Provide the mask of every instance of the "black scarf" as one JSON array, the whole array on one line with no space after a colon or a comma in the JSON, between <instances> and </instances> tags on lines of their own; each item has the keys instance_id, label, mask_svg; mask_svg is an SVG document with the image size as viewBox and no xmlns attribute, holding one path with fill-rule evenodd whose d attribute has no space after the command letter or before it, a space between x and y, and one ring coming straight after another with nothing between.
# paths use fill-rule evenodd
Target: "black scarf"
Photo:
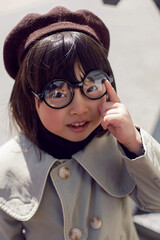
<instances>
[{"instance_id":1,"label":"black scarf","mask_svg":"<svg viewBox=\"0 0 160 240\"><path fill-rule=\"evenodd\" d=\"M38 145L40 148L42 150L46 152L56 158L61 159L70 159L73 154L81 150L92 140L99 130L100 126L95 129L85 140L78 142L73 142L65 139L54 134L47 130L39 120L38 127L37 137Z\"/></svg>"}]
</instances>

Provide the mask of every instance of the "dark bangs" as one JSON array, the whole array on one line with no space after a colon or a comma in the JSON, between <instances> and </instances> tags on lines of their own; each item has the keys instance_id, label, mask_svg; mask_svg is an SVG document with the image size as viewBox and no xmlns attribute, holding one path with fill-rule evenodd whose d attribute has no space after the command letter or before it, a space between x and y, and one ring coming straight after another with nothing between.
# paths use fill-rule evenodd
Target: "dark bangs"
<instances>
[{"instance_id":1,"label":"dark bangs","mask_svg":"<svg viewBox=\"0 0 160 240\"><path fill-rule=\"evenodd\" d=\"M84 75L91 71L96 69L100 69L104 71L109 75L113 75L110 65L107 59L108 54L104 48L100 45L92 38L84 33L78 32L61 32L46 37L40 40L31 48L26 57L25 60L27 63L27 69L26 69L30 86L36 93L42 92L46 84L50 81L54 79L58 79L62 78L67 80L70 82L77 82L75 71L75 63L78 63L80 69ZM114 89L116 84L113 84Z\"/></svg>"}]
</instances>

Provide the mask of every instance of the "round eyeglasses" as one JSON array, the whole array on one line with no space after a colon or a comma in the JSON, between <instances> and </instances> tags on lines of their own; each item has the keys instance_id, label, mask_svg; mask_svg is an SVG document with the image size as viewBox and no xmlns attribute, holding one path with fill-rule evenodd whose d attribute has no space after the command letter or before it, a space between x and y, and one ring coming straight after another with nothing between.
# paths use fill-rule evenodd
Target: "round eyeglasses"
<instances>
[{"instance_id":1,"label":"round eyeglasses","mask_svg":"<svg viewBox=\"0 0 160 240\"><path fill-rule=\"evenodd\" d=\"M31 91L38 100L42 100L50 107L56 109L60 109L65 107L69 105L73 99L74 95L74 89L79 87L84 95L89 99L94 100L100 99L101 98L108 93L107 92L104 82L107 80L109 80L111 84L113 81L113 77L108 75L104 72L100 70L95 70L90 72L85 76L81 82L73 83L72 84L66 80L62 79L56 79L49 82L46 86L42 93L38 94L32 91Z\"/></svg>"}]
</instances>

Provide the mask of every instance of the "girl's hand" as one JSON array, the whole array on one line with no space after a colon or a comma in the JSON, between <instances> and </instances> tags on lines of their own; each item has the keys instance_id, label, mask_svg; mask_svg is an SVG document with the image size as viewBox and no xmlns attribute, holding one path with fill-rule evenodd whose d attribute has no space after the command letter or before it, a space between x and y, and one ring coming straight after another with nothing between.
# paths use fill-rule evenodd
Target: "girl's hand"
<instances>
[{"instance_id":1,"label":"girl's hand","mask_svg":"<svg viewBox=\"0 0 160 240\"><path fill-rule=\"evenodd\" d=\"M112 135L114 135L120 143L124 145L129 151L135 153L136 155L140 155L143 153L142 150L142 142L141 137L139 132L135 127L133 123L130 115L126 107L121 102L116 92L108 80L107 82L106 80L105 84L109 97L110 101L109 102L105 102L101 104L99 108L102 115L102 120L101 124L104 130L105 129L109 128L108 129Z\"/></svg>"}]
</instances>

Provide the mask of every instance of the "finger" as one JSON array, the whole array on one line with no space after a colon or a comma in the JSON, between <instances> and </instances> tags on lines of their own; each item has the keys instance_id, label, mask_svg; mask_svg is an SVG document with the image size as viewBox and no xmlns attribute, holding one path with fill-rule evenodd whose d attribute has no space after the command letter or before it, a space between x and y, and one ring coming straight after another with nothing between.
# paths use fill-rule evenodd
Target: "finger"
<instances>
[{"instance_id":1,"label":"finger","mask_svg":"<svg viewBox=\"0 0 160 240\"><path fill-rule=\"evenodd\" d=\"M107 112L110 110L119 111L118 109L122 107L121 105L123 105L121 103L113 102L105 102L99 105L99 109L102 115L104 116L106 113Z\"/></svg>"},{"instance_id":2,"label":"finger","mask_svg":"<svg viewBox=\"0 0 160 240\"><path fill-rule=\"evenodd\" d=\"M105 85L109 98L110 101L113 102L121 103L121 102L118 96L117 95L116 91L115 90L112 86L110 82L107 80L105 81Z\"/></svg>"},{"instance_id":3,"label":"finger","mask_svg":"<svg viewBox=\"0 0 160 240\"><path fill-rule=\"evenodd\" d=\"M103 118L101 122L101 127L102 125L103 129L107 129L109 125L110 126L116 126L117 124L117 119L118 115L117 117L118 114L111 114L113 115L108 115L104 117Z\"/></svg>"}]
</instances>

